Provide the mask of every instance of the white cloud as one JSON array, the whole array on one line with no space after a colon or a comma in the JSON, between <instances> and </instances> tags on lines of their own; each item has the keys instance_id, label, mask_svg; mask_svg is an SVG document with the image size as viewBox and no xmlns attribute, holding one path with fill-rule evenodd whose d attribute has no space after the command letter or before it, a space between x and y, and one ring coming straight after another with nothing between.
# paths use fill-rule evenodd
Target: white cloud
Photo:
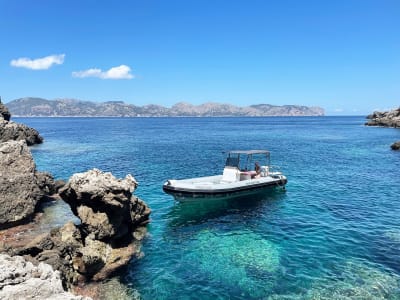
<instances>
[{"instance_id":1,"label":"white cloud","mask_svg":"<svg viewBox=\"0 0 400 300\"><path fill-rule=\"evenodd\" d=\"M61 54L57 55L52 55L41 58L35 59L26 58L26 57L15 59L10 62L10 65L15 67L19 67L26 68L34 70L42 70L49 69L52 65L57 64L63 64L65 56L65 54Z\"/></svg>"},{"instance_id":2,"label":"white cloud","mask_svg":"<svg viewBox=\"0 0 400 300\"><path fill-rule=\"evenodd\" d=\"M134 75L130 74L131 70L129 66L125 65L119 65L121 66L113 67L106 71L102 71L101 69L96 68L88 69L88 70L72 72L72 76L75 77L79 78L94 77L104 79L130 79L134 78Z\"/></svg>"},{"instance_id":3,"label":"white cloud","mask_svg":"<svg viewBox=\"0 0 400 300\"><path fill-rule=\"evenodd\" d=\"M340 108L336 108L335 107L334 112L344 112L344 109Z\"/></svg>"}]
</instances>

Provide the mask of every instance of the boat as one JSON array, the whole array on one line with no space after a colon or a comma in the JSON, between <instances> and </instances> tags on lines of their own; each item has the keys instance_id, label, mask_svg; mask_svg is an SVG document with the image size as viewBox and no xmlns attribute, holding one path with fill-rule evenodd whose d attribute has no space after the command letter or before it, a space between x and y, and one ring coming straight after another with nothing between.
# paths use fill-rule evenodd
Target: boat
<instances>
[{"instance_id":1,"label":"boat","mask_svg":"<svg viewBox=\"0 0 400 300\"><path fill-rule=\"evenodd\" d=\"M218 175L177 180L175 179L169 179L163 185L163 190L174 197L178 201L183 202L204 199L228 199L262 194L274 187L280 187L284 189L288 179L279 170L279 168L270 164L270 152L267 150L234 150L226 152L226 160L222 175Z\"/></svg>"}]
</instances>

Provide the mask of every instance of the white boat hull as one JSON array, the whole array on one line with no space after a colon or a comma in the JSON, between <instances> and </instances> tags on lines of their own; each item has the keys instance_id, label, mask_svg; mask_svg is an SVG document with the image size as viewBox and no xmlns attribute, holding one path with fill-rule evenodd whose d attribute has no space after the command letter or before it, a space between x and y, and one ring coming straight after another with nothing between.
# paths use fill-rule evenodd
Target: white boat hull
<instances>
[{"instance_id":1,"label":"white boat hull","mask_svg":"<svg viewBox=\"0 0 400 300\"><path fill-rule=\"evenodd\" d=\"M270 173L268 176L251 179L229 182L225 182L222 175L211 176L187 179L179 180L169 180L163 184L163 190L167 193L173 195L175 199L182 202L200 199L229 199L253 195L262 193L274 187L284 187L287 182L287 178L277 171L276 173Z\"/></svg>"}]
</instances>

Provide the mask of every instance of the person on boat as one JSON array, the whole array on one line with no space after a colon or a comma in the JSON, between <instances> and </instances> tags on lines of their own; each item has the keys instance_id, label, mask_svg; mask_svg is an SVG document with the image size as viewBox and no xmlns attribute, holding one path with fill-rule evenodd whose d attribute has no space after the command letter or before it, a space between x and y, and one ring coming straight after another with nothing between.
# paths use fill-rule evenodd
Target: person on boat
<instances>
[{"instance_id":1,"label":"person on boat","mask_svg":"<svg viewBox=\"0 0 400 300\"><path fill-rule=\"evenodd\" d=\"M255 173L254 178L259 178L261 175L261 168L258 162L255 162Z\"/></svg>"}]
</instances>

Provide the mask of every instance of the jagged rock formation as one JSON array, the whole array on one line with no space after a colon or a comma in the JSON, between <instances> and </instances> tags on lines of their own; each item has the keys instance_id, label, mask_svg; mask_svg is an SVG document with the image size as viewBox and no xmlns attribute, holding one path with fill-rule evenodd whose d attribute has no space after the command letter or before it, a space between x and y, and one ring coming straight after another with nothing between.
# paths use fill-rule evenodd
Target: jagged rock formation
<instances>
[{"instance_id":1,"label":"jagged rock formation","mask_svg":"<svg viewBox=\"0 0 400 300\"><path fill-rule=\"evenodd\" d=\"M368 118L370 120L365 123L365 125L370 126L378 126L389 127L400 128L400 106L399 108L384 112L379 112L377 111L372 114L367 116L367 120ZM394 150L400 150L400 141L397 141L391 145L391 149Z\"/></svg>"},{"instance_id":2,"label":"jagged rock formation","mask_svg":"<svg viewBox=\"0 0 400 300\"><path fill-rule=\"evenodd\" d=\"M16 123L12 121L6 121L0 119L0 142L3 142L11 140L24 140L29 145L39 144L43 142L43 139L36 130L27 126L23 124Z\"/></svg>"},{"instance_id":3,"label":"jagged rock formation","mask_svg":"<svg viewBox=\"0 0 400 300\"><path fill-rule=\"evenodd\" d=\"M367 120L368 118L370 120L365 123L365 125L370 126L374 126L395 127L400 127L400 106L399 108L384 112L377 112L377 111L372 114L367 116Z\"/></svg>"},{"instance_id":4,"label":"jagged rock formation","mask_svg":"<svg viewBox=\"0 0 400 300\"><path fill-rule=\"evenodd\" d=\"M229 104L211 103L207 103L199 105L194 105L184 102L178 103L169 108L158 105L137 106L125 103L121 101L111 101L100 103L70 99L66 99L48 100L40 98L28 98L15 99L7 104L10 110L14 115L23 116L90 116L139 117L162 117L191 116L198 117L221 116L320 116L324 115L324 109L317 107L312 107L293 105L276 106L267 104L253 105L245 107L239 107Z\"/></svg>"},{"instance_id":5,"label":"jagged rock formation","mask_svg":"<svg viewBox=\"0 0 400 300\"><path fill-rule=\"evenodd\" d=\"M84 173L74 174L67 183L60 191L60 195L70 206L74 214L81 218L81 224L77 225L70 222L61 227L39 237L22 247L8 249L9 253L15 255L28 255L36 261L49 263L55 269L61 271L65 284L70 287L83 284L89 280L98 281L104 280L120 268L126 265L134 255L140 256L140 241L145 235L145 226L149 220L150 210L144 202L132 194L137 184L135 180L131 175L127 175L125 179L117 179L110 173L104 173L95 169Z\"/></svg>"},{"instance_id":6,"label":"jagged rock formation","mask_svg":"<svg viewBox=\"0 0 400 300\"><path fill-rule=\"evenodd\" d=\"M55 185L52 176L48 173L37 172L31 153L25 141L12 141L0 143L0 229L12 226L27 220L33 216L36 207L38 203L44 196L55 193Z\"/></svg>"},{"instance_id":7,"label":"jagged rock formation","mask_svg":"<svg viewBox=\"0 0 400 300\"><path fill-rule=\"evenodd\" d=\"M6 300L29 299L34 299L43 300L47 299L70 300L90 300L91 298L79 296L75 296L70 293L65 291L62 285L59 271L54 271L50 265L42 263L39 263L37 267L20 256L11 257L5 254L0 254L0 299Z\"/></svg>"},{"instance_id":8,"label":"jagged rock formation","mask_svg":"<svg viewBox=\"0 0 400 300\"><path fill-rule=\"evenodd\" d=\"M134 227L147 221L149 216L150 212L144 202L132 194L138 184L133 177L129 174L123 179L117 179L110 173L104 173L96 169L83 173L74 174L66 185L60 191L60 195L70 206L74 214L80 218L82 222L82 229L93 234L95 239L107 241L122 238L131 232Z\"/></svg>"},{"instance_id":9,"label":"jagged rock formation","mask_svg":"<svg viewBox=\"0 0 400 300\"><path fill-rule=\"evenodd\" d=\"M5 121L9 121L11 117L11 115L9 111L6 106L5 106L1 103L1 99L0 101L0 119L4 119Z\"/></svg>"},{"instance_id":10,"label":"jagged rock formation","mask_svg":"<svg viewBox=\"0 0 400 300\"><path fill-rule=\"evenodd\" d=\"M30 145L39 144L43 142L43 139L36 130L27 126L23 124L16 123L12 121L10 121L11 115L8 109L0 102L0 143L5 142L11 140L25 140L29 146Z\"/></svg>"}]
</instances>

